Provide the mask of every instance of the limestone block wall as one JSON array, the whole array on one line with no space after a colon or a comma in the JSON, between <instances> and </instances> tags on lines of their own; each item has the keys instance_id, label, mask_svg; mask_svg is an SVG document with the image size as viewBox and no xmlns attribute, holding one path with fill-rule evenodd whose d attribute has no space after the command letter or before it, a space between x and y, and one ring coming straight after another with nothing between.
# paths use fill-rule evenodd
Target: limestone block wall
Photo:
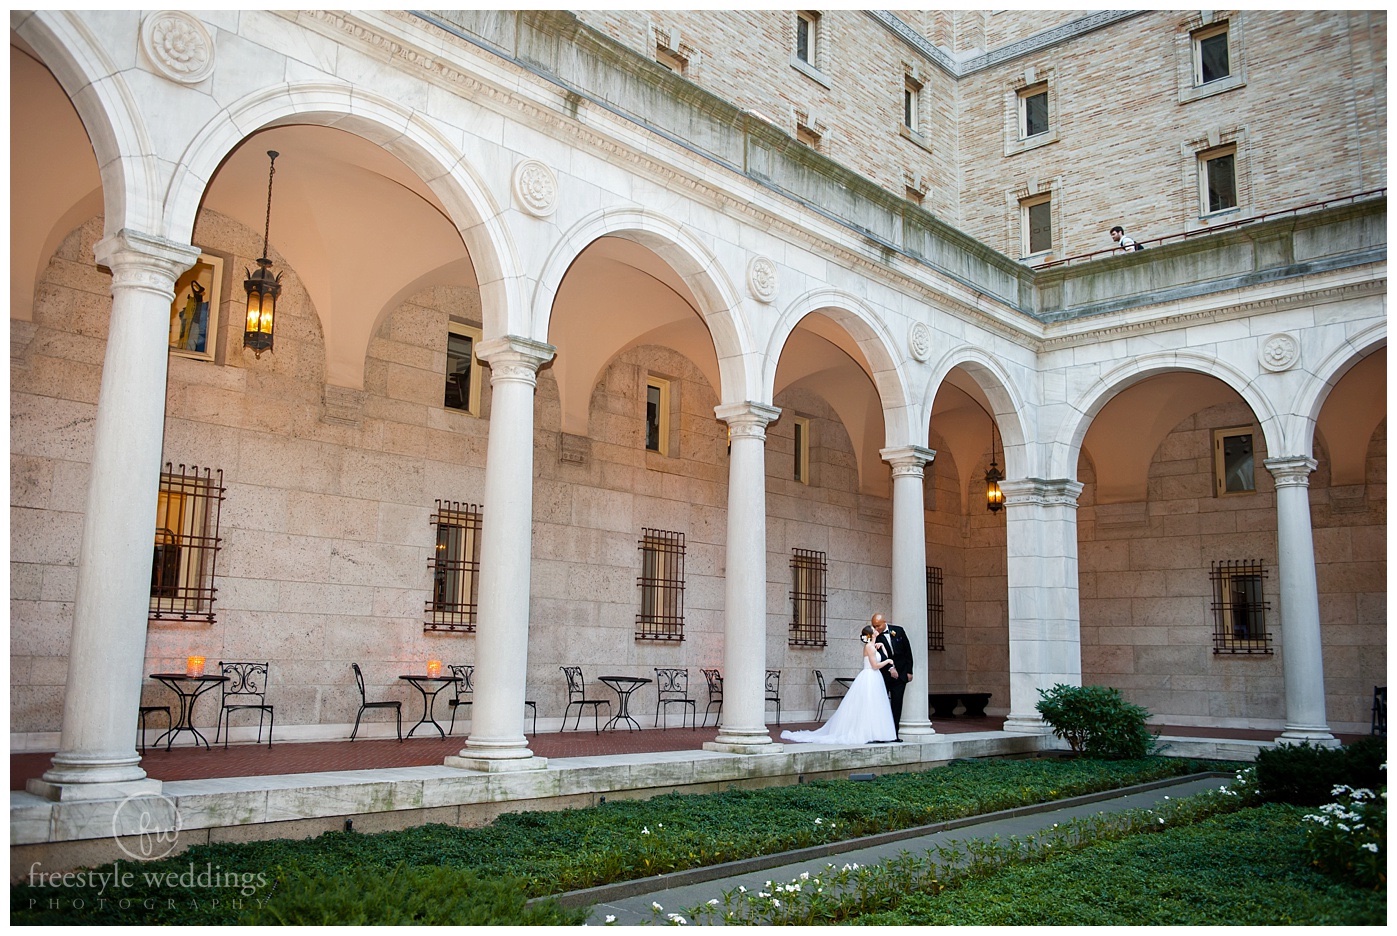
<instances>
[{"instance_id":1,"label":"limestone block wall","mask_svg":"<svg viewBox=\"0 0 1397 936\"><path fill-rule=\"evenodd\" d=\"M1274 484L1261 462L1267 456L1260 433L1254 435L1256 493L1248 495L1212 497L1211 430L1248 423L1254 417L1241 403L1212 406L1179 423L1159 447L1150 466L1147 500L1142 503L1096 504L1094 467L1086 456L1079 462L1079 478L1085 485L1078 509L1083 683L1120 687L1128 699L1149 709L1158 723L1239 727L1249 723L1281 726L1285 708ZM1385 527L1385 485L1369 484L1362 510L1327 514L1321 506L1331 500L1324 468L1311 476L1328 717L1331 730L1366 731L1372 686L1385 682ZM1213 654L1211 561L1260 558L1265 564L1266 625L1275 651L1272 655ZM1372 440L1369 476L1381 478L1385 463L1385 430Z\"/></svg>"}]
</instances>

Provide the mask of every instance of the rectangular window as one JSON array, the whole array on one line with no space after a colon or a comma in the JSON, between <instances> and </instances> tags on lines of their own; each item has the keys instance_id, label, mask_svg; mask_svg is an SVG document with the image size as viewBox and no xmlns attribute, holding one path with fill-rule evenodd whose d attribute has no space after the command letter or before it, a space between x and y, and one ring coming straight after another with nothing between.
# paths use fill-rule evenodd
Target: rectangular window
<instances>
[{"instance_id":1,"label":"rectangular window","mask_svg":"<svg viewBox=\"0 0 1397 936\"><path fill-rule=\"evenodd\" d=\"M645 439L645 449L667 456L669 450L670 414L670 381L649 375L646 382Z\"/></svg>"},{"instance_id":2,"label":"rectangular window","mask_svg":"<svg viewBox=\"0 0 1397 936\"><path fill-rule=\"evenodd\" d=\"M1255 493L1253 438L1251 427L1235 427L1213 430L1213 458L1215 474L1215 495Z\"/></svg>"},{"instance_id":3,"label":"rectangular window","mask_svg":"<svg viewBox=\"0 0 1397 936\"><path fill-rule=\"evenodd\" d=\"M1214 654L1272 654L1270 639L1265 627L1265 614L1269 609L1269 603L1265 600L1263 587L1266 571L1261 560L1229 560L1212 563L1210 576L1213 582Z\"/></svg>"},{"instance_id":4,"label":"rectangular window","mask_svg":"<svg viewBox=\"0 0 1397 936\"><path fill-rule=\"evenodd\" d=\"M445 380L444 406L465 411L473 415L479 415L480 405L481 369L475 355L475 350L479 345L481 334L479 329L452 322L448 324L447 349L447 362Z\"/></svg>"},{"instance_id":5,"label":"rectangular window","mask_svg":"<svg viewBox=\"0 0 1397 936\"><path fill-rule=\"evenodd\" d=\"M793 476L794 480L809 485L809 453L810 419L802 417L794 417L794 457Z\"/></svg>"},{"instance_id":6,"label":"rectangular window","mask_svg":"<svg viewBox=\"0 0 1397 936\"><path fill-rule=\"evenodd\" d=\"M817 66L818 44L819 14L814 12L801 11L797 14L796 29L796 58L811 66Z\"/></svg>"},{"instance_id":7,"label":"rectangular window","mask_svg":"<svg viewBox=\"0 0 1397 936\"><path fill-rule=\"evenodd\" d=\"M177 471L168 462L161 476L158 498L151 587L150 618L154 620L170 619L214 621L216 557L220 547L219 526L223 496L222 473L181 465Z\"/></svg>"},{"instance_id":8,"label":"rectangular window","mask_svg":"<svg viewBox=\"0 0 1397 936\"><path fill-rule=\"evenodd\" d=\"M915 132L920 130L920 123L919 118L921 85L909 76L904 79L903 102L903 124L907 129Z\"/></svg>"},{"instance_id":9,"label":"rectangular window","mask_svg":"<svg viewBox=\"0 0 1397 936\"><path fill-rule=\"evenodd\" d=\"M640 591L640 610L636 617L635 637L639 639L683 641L684 635L683 603L685 543L683 533L644 528L638 546L641 556L641 575L638 580Z\"/></svg>"},{"instance_id":10,"label":"rectangular window","mask_svg":"<svg viewBox=\"0 0 1397 936\"><path fill-rule=\"evenodd\" d=\"M792 618L790 627L789 646L826 646L826 574L827 570L826 553L801 549L793 549L791 562L792 580Z\"/></svg>"},{"instance_id":11,"label":"rectangular window","mask_svg":"<svg viewBox=\"0 0 1397 936\"><path fill-rule=\"evenodd\" d=\"M1023 140L1049 131L1048 89L1046 85L1039 85L1019 93L1020 135Z\"/></svg>"},{"instance_id":12,"label":"rectangular window","mask_svg":"<svg viewBox=\"0 0 1397 936\"><path fill-rule=\"evenodd\" d=\"M1023 234L1025 254L1030 255L1050 251L1052 246L1051 199L1047 196L1021 202L1023 213Z\"/></svg>"},{"instance_id":13,"label":"rectangular window","mask_svg":"<svg viewBox=\"0 0 1397 936\"><path fill-rule=\"evenodd\" d=\"M945 651L944 627L943 570L939 567L927 566L926 571L928 639L928 649L932 651Z\"/></svg>"},{"instance_id":14,"label":"rectangular window","mask_svg":"<svg viewBox=\"0 0 1397 936\"><path fill-rule=\"evenodd\" d=\"M1229 25L1225 23L1199 31L1193 34L1194 64L1194 80L1196 85L1202 85L1231 76L1231 67L1229 49Z\"/></svg>"},{"instance_id":15,"label":"rectangular window","mask_svg":"<svg viewBox=\"0 0 1397 936\"><path fill-rule=\"evenodd\" d=\"M1209 214L1224 211L1237 207L1238 203L1235 147L1199 155L1200 177L1203 214Z\"/></svg>"},{"instance_id":16,"label":"rectangular window","mask_svg":"<svg viewBox=\"0 0 1397 936\"><path fill-rule=\"evenodd\" d=\"M435 551L428 564L432 572L432 596L425 606L428 620L423 629L429 631L470 632L476 631L480 560L481 509L476 505L438 500L431 521L436 529Z\"/></svg>"}]
</instances>

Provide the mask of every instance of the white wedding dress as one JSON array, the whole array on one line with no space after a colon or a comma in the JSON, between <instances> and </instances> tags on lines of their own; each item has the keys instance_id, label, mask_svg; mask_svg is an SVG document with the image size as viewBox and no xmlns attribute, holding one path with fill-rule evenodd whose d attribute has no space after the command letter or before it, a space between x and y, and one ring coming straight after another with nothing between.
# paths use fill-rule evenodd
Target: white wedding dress
<instances>
[{"instance_id":1,"label":"white wedding dress","mask_svg":"<svg viewBox=\"0 0 1397 936\"><path fill-rule=\"evenodd\" d=\"M880 670L874 668L865 656L863 667L834 713L820 729L782 732L781 739L797 742L836 744L863 744L875 741L890 741L897 737L885 684Z\"/></svg>"}]
</instances>

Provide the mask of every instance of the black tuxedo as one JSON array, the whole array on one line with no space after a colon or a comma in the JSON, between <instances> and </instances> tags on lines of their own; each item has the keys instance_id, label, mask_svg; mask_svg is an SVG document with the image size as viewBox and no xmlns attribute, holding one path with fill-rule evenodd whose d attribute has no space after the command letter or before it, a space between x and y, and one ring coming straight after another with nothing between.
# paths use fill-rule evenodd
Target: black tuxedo
<instances>
[{"instance_id":1,"label":"black tuxedo","mask_svg":"<svg viewBox=\"0 0 1397 936\"><path fill-rule=\"evenodd\" d=\"M893 666L882 670L883 677L888 690L891 708L896 731L900 731L900 720L903 698L907 682L911 678L913 670L913 655L910 643L902 629L889 623L882 634L877 637L877 641L883 649L884 655L893 661ZM889 674L889 669L896 669L898 676L894 678Z\"/></svg>"}]
</instances>

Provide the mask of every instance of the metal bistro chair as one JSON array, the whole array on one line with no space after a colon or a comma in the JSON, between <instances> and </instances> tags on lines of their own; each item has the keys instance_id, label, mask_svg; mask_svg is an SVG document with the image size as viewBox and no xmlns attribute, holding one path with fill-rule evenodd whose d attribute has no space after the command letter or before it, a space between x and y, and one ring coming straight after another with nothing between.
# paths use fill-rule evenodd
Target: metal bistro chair
<instances>
[{"instance_id":1,"label":"metal bistro chair","mask_svg":"<svg viewBox=\"0 0 1397 936\"><path fill-rule=\"evenodd\" d=\"M367 701L364 679L358 663L352 663L357 688L361 698L361 705L357 714L355 724L350 737L351 742L355 739L362 715L367 709L393 709L397 718L397 732L398 740L402 742L401 721L401 702L396 700L388 700L371 702Z\"/></svg>"},{"instance_id":2,"label":"metal bistro chair","mask_svg":"<svg viewBox=\"0 0 1397 936\"><path fill-rule=\"evenodd\" d=\"M767 670L765 680L765 701L775 703L777 711L776 725L781 726L779 686L781 670Z\"/></svg>"},{"instance_id":3,"label":"metal bistro chair","mask_svg":"<svg viewBox=\"0 0 1397 936\"><path fill-rule=\"evenodd\" d=\"M696 731L696 702L688 695L688 670L684 668L655 668L658 701L656 715L656 726L660 723L661 711L665 713L665 727L667 727L667 707L670 703L688 707L692 714L691 727ZM683 712L681 708L681 728L683 723Z\"/></svg>"},{"instance_id":4,"label":"metal bistro chair","mask_svg":"<svg viewBox=\"0 0 1397 936\"><path fill-rule=\"evenodd\" d=\"M705 713L705 725L709 713L716 703L718 709L715 722L721 718L723 699L723 679L720 670L716 669L701 669L707 683L709 697Z\"/></svg>"},{"instance_id":5,"label":"metal bistro chair","mask_svg":"<svg viewBox=\"0 0 1397 936\"><path fill-rule=\"evenodd\" d=\"M144 753L146 749L147 720L150 715L157 714L163 714L167 721L167 729L172 728L172 723L170 707L162 705L141 705L138 711L138 730L140 734L140 750Z\"/></svg>"},{"instance_id":6,"label":"metal bistro chair","mask_svg":"<svg viewBox=\"0 0 1397 936\"><path fill-rule=\"evenodd\" d=\"M265 702L268 679L268 662L227 662L219 661L220 674L228 679L220 684L222 701L215 738L216 744L221 732L226 750L231 729L231 713L248 709L259 711L258 740L260 745L263 717L268 719L268 746L271 746L274 727L274 707Z\"/></svg>"},{"instance_id":7,"label":"metal bistro chair","mask_svg":"<svg viewBox=\"0 0 1397 936\"><path fill-rule=\"evenodd\" d=\"M829 690L834 687L827 687L825 679L820 669L813 670L820 696L817 712L817 721L822 720L823 707L826 702L832 701L837 703L843 699L847 691L831 694ZM838 682L833 686L842 686Z\"/></svg>"},{"instance_id":8,"label":"metal bistro chair","mask_svg":"<svg viewBox=\"0 0 1397 936\"><path fill-rule=\"evenodd\" d=\"M453 687L455 696L447 701L451 711L450 725L447 732L448 736L454 729L454 722L461 706L468 706L473 704L473 665L450 665L449 670L457 680Z\"/></svg>"},{"instance_id":9,"label":"metal bistro chair","mask_svg":"<svg viewBox=\"0 0 1397 936\"><path fill-rule=\"evenodd\" d=\"M1386 737L1386 686L1374 686L1371 734Z\"/></svg>"},{"instance_id":10,"label":"metal bistro chair","mask_svg":"<svg viewBox=\"0 0 1397 936\"><path fill-rule=\"evenodd\" d=\"M594 731L599 734L599 709L601 705L605 704L610 712L610 701L605 699L587 699L585 692L585 681L580 666L563 666L559 667L565 675L568 685L568 698L560 733L565 729L566 717L572 705L579 705L579 710L575 727L580 727L580 720L584 706L592 706L594 710Z\"/></svg>"}]
</instances>

